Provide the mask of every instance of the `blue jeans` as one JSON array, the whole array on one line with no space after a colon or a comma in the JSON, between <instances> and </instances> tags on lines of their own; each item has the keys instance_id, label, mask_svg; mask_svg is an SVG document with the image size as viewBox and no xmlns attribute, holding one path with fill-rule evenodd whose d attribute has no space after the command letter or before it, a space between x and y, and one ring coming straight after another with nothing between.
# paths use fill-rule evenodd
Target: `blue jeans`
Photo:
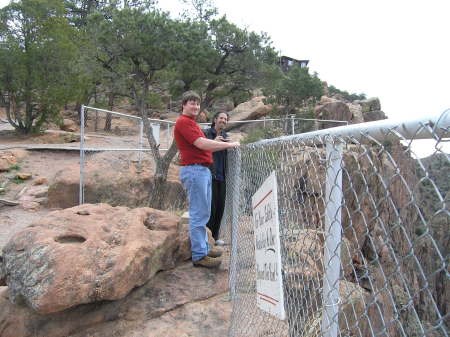
<instances>
[{"instance_id":1,"label":"blue jeans","mask_svg":"<svg viewBox=\"0 0 450 337\"><path fill-rule=\"evenodd\" d=\"M193 261L198 261L208 254L209 249L208 244L208 238L206 229L206 225L210 217L211 207L211 173L208 168L200 165L191 165L187 166L183 166L180 170L180 179L187 193L189 205L189 228L191 244L192 258Z\"/></svg>"}]
</instances>

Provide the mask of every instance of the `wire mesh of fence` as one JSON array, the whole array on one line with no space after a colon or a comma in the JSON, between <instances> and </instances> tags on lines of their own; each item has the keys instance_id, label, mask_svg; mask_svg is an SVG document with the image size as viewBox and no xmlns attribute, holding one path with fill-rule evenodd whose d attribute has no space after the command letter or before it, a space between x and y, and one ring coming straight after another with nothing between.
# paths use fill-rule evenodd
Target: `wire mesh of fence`
<instances>
[{"instance_id":1,"label":"wire mesh of fence","mask_svg":"<svg viewBox=\"0 0 450 337\"><path fill-rule=\"evenodd\" d=\"M178 173L175 166L170 166L167 173L167 180L162 187L155 184L154 176L160 165L151 150L142 118L133 114L83 106L80 127L80 178L78 203L90 203L105 202L115 206L141 207L147 206L180 212L186 208L186 196L178 180ZM314 125L320 126L323 121L296 118L292 116L284 119L278 119L235 121L229 123L230 127L239 126L247 131L258 130L272 130L267 135L263 132L256 135L258 139L296 133L305 129L311 130ZM149 119L149 124L158 147L157 152L163 156L173 143L173 121ZM339 125L346 122L338 121L326 121L334 125ZM201 124L201 128L208 128L211 124ZM64 207L74 206L71 204L58 205Z\"/></svg>"},{"instance_id":2,"label":"wire mesh of fence","mask_svg":"<svg viewBox=\"0 0 450 337\"><path fill-rule=\"evenodd\" d=\"M309 336L360 336L449 336L450 318L450 215L449 210L450 186L450 156L443 149L450 136L450 114L447 110L441 117L408 123L376 122L365 125L342 127L251 144L229 152L226 207L220 234L231 246L230 269L230 291L233 308L230 336ZM279 320L258 308L256 292L255 240L251 197L272 171L276 172L278 188L278 211L280 231L285 320ZM424 145L432 152L428 157L419 157L416 152ZM418 139L429 139L425 145Z\"/></svg>"},{"instance_id":3,"label":"wire mesh of fence","mask_svg":"<svg viewBox=\"0 0 450 337\"><path fill-rule=\"evenodd\" d=\"M178 180L178 171L172 167L168 169L164 195L160 195L161 202L152 197L152 191L156 190L154 176L158 165L152 154L141 117L129 114L88 107L83 107L80 129L80 168L79 203L95 203L104 202L114 206L140 207L153 206L158 202L158 208L174 211L185 209L186 201L184 192ZM158 149L163 155L172 143L172 138L173 121L151 120L149 124L152 129L155 140L158 145Z\"/></svg>"}]
</instances>

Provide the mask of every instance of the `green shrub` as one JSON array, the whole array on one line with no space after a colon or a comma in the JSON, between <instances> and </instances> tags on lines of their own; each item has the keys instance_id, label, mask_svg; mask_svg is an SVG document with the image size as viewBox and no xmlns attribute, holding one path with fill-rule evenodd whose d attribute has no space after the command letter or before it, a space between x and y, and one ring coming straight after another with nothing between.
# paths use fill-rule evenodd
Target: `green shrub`
<instances>
[{"instance_id":1,"label":"green shrub","mask_svg":"<svg viewBox=\"0 0 450 337\"><path fill-rule=\"evenodd\" d=\"M358 94L354 93L349 93L349 92L344 90L344 91L339 89L332 85L331 84L328 88L329 95L333 95L336 94L340 95L345 99L349 101L360 100L364 100L367 98L365 93Z\"/></svg>"},{"instance_id":2,"label":"green shrub","mask_svg":"<svg viewBox=\"0 0 450 337\"><path fill-rule=\"evenodd\" d=\"M276 138L284 135L284 131L279 128L260 128L252 131L245 137L241 140L242 145L243 144L247 144L259 141L265 139Z\"/></svg>"},{"instance_id":3,"label":"green shrub","mask_svg":"<svg viewBox=\"0 0 450 337\"><path fill-rule=\"evenodd\" d=\"M8 168L8 171L15 170L19 170L21 169L20 165L16 164L11 166Z\"/></svg>"},{"instance_id":4,"label":"green shrub","mask_svg":"<svg viewBox=\"0 0 450 337\"><path fill-rule=\"evenodd\" d=\"M11 178L11 182L12 182L16 184L20 184L24 183L24 180L23 180L16 176L17 177Z\"/></svg>"}]
</instances>

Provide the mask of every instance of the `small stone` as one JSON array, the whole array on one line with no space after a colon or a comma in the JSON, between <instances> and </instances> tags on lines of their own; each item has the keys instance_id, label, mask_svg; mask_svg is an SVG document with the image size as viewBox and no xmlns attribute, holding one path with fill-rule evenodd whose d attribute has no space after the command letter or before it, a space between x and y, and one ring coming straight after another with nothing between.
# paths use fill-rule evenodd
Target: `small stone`
<instances>
[{"instance_id":1,"label":"small stone","mask_svg":"<svg viewBox=\"0 0 450 337\"><path fill-rule=\"evenodd\" d=\"M80 210L76 212L76 214L81 215L90 215L90 212L87 210Z\"/></svg>"},{"instance_id":2,"label":"small stone","mask_svg":"<svg viewBox=\"0 0 450 337\"><path fill-rule=\"evenodd\" d=\"M21 203L22 208L26 210L30 210L33 211L38 210L40 209L40 205L39 203L34 201L30 201L26 200Z\"/></svg>"},{"instance_id":3,"label":"small stone","mask_svg":"<svg viewBox=\"0 0 450 337\"><path fill-rule=\"evenodd\" d=\"M4 152L0 153L0 172L6 172L10 170L11 166L13 166L17 164L17 160L15 156L9 153L2 153Z\"/></svg>"},{"instance_id":4,"label":"small stone","mask_svg":"<svg viewBox=\"0 0 450 337\"><path fill-rule=\"evenodd\" d=\"M19 173L21 174L17 174L16 177L21 180L27 180L31 178L32 176L32 174L30 173Z\"/></svg>"},{"instance_id":5,"label":"small stone","mask_svg":"<svg viewBox=\"0 0 450 337\"><path fill-rule=\"evenodd\" d=\"M33 183L33 185L36 185L34 186L39 185L46 184L48 183L48 179L44 177L43 177L36 179Z\"/></svg>"}]
</instances>

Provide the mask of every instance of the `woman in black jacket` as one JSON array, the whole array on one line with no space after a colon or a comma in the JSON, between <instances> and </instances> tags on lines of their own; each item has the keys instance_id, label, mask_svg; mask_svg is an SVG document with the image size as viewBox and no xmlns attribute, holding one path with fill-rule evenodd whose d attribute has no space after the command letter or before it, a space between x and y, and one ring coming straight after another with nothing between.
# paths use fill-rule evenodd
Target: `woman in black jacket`
<instances>
[{"instance_id":1,"label":"woman in black jacket","mask_svg":"<svg viewBox=\"0 0 450 337\"><path fill-rule=\"evenodd\" d=\"M225 177L227 161L227 150L224 150L213 152L213 167L211 168L212 174L212 191L211 216L206 226L211 230L213 238L216 240L216 245L223 245L224 241L217 239L219 238L220 224L224 211L226 190L225 183ZM223 112L214 114L213 120L209 129L204 130L205 135L208 139L212 139L218 141L229 141L230 139L226 132L224 130L228 120L228 114Z\"/></svg>"}]
</instances>

